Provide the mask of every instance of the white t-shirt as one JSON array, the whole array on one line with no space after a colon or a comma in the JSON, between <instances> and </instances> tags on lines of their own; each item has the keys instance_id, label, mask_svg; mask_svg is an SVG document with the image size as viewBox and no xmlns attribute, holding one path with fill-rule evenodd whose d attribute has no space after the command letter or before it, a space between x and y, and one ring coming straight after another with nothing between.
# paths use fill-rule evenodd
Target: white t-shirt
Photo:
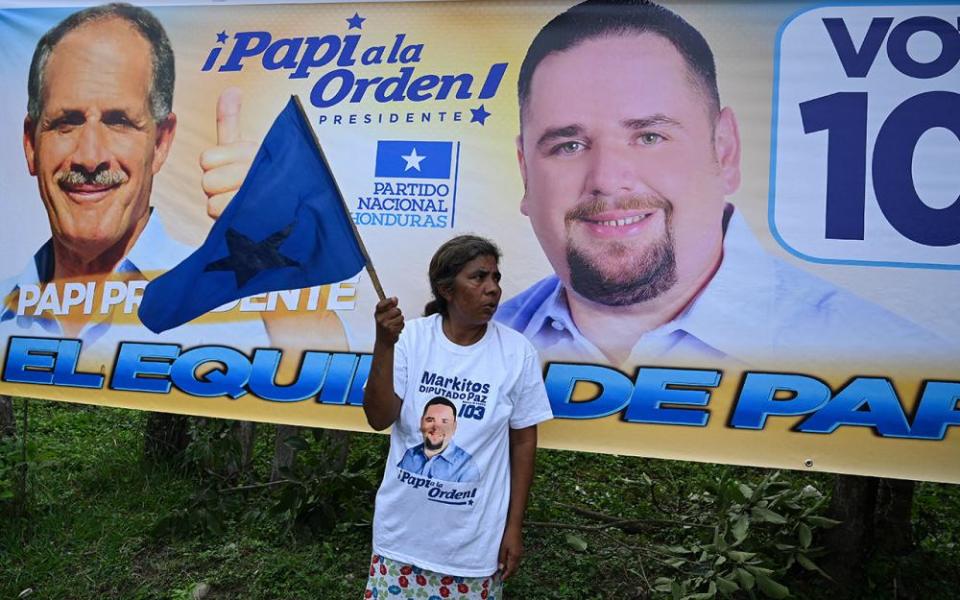
<instances>
[{"instance_id":1,"label":"white t-shirt","mask_svg":"<svg viewBox=\"0 0 960 600\"><path fill-rule=\"evenodd\" d=\"M373 529L373 552L416 566L449 575L476 577L489 575L497 571L497 555L505 526L510 493L509 429L525 428L552 418L536 351L520 333L491 321L482 339L469 346L460 346L445 338L440 315L408 321L395 347L394 390L403 401L400 415L391 432L390 450L383 479L377 495ZM427 460L422 451L424 440L420 425L426 403L438 395L451 400L457 409L456 428L449 446L442 453Z\"/></svg>"}]
</instances>

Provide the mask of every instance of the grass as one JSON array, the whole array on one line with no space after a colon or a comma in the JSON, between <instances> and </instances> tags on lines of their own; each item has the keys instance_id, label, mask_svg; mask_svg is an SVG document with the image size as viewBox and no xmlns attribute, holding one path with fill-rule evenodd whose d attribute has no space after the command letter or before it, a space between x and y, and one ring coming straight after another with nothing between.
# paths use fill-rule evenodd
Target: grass
<instances>
[{"instance_id":1,"label":"grass","mask_svg":"<svg viewBox=\"0 0 960 600\"><path fill-rule=\"evenodd\" d=\"M370 545L369 520L340 524L325 532L288 531L281 520L250 511L276 499L262 490L242 498L243 511L227 515L222 533L196 532L156 536L155 525L165 516L188 505L201 484L194 471L144 464L141 457L144 414L126 410L88 407L30 400L31 426L30 498L28 518L19 520L0 514L0 599L15 598L29 588L31 599L151 600L191 598L196 585L206 584L208 599L289 599L312 598L353 599L362 597ZM529 508L524 567L507 585L508 598L559 600L650 598L647 582L671 572L660 562L649 559L648 549L684 540L685 529L670 523L694 507L690 498L722 478L757 484L768 472L756 469L542 450ZM888 576L896 574L901 598L960 598L960 486L919 484L914 509L918 551L903 559L885 558L869 566L874 587L864 589L864 598L893 598ZM359 434L353 438L349 463L372 485L379 481L386 452L385 437ZM824 579L794 568L785 579L796 598L835 598ZM268 471L273 442L272 427L261 426L253 466L261 482ZM586 511L645 521L631 534L615 529L589 529L598 523ZM832 476L791 472L783 476L794 486L812 485L826 492ZM369 491L345 491L339 501L370 504Z\"/></svg>"}]
</instances>

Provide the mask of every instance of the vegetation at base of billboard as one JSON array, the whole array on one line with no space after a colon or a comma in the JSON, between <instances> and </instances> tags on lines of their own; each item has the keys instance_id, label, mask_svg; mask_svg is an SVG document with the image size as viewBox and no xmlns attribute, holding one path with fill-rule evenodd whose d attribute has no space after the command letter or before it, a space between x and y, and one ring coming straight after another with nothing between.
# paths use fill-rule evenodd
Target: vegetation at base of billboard
<instances>
[{"instance_id":1,"label":"vegetation at base of billboard","mask_svg":"<svg viewBox=\"0 0 960 600\"><path fill-rule=\"evenodd\" d=\"M373 501L377 483L369 477L369 473L380 469L377 459L369 454L361 454L339 470L331 469L329 449L315 439L312 443L302 436L290 436L283 442L299 451L299 459L291 469L285 468L280 469L281 480L275 483L270 492L269 512L272 518L279 518L285 533L309 536L334 531L360 530L371 525Z\"/></svg>"},{"instance_id":2,"label":"vegetation at base of billboard","mask_svg":"<svg viewBox=\"0 0 960 600\"><path fill-rule=\"evenodd\" d=\"M751 598L766 597L778 600L789 596L789 588L782 583L784 575L795 565L830 579L813 560L823 554L823 549L813 544L815 532L820 529L832 527L840 523L822 516L826 498L811 484L800 486L780 479L780 473L773 472L754 486L723 476L702 492L691 495L688 533L682 543L656 547L661 562L674 569L674 576L656 578L653 590L666 593L675 600L707 600L718 597L731 598L740 593Z\"/></svg>"},{"instance_id":3,"label":"vegetation at base of billboard","mask_svg":"<svg viewBox=\"0 0 960 600\"><path fill-rule=\"evenodd\" d=\"M561 521L531 522L531 527L573 530L563 538L572 553L631 557L619 589L637 589L646 595L674 600L705 600L715 598L789 598L788 578L797 579L797 570L829 579L815 562L825 551L813 543L819 532L838 523L823 516L827 499L813 484L772 471L755 484L733 477L733 467L713 467L719 476L698 477L696 481L678 481L667 471L665 478L641 473L640 480L622 480L632 489L646 489L649 501L629 497L621 503L612 502L616 515L565 502L558 506L574 513Z\"/></svg>"},{"instance_id":4,"label":"vegetation at base of billboard","mask_svg":"<svg viewBox=\"0 0 960 600\"><path fill-rule=\"evenodd\" d=\"M185 453L186 464L196 475L201 483L186 502L158 520L152 532L158 537L202 533L222 536L228 526L238 523L270 522L283 535L307 536L369 525L372 514L372 500L375 487L368 474L374 458L367 454L362 454L346 465L331 465L332 449L320 435L311 440L298 435L288 437L282 442L299 455L293 466L280 468L278 481L258 480L255 473L242 464L240 444L230 421L201 420L191 429L191 441Z\"/></svg>"}]
</instances>

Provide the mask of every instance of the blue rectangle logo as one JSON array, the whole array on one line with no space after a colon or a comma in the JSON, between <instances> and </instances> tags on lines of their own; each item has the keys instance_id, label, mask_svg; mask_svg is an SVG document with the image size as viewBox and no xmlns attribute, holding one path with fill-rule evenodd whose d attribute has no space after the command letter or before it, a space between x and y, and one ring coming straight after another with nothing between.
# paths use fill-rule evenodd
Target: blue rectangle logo
<instances>
[{"instance_id":1,"label":"blue rectangle logo","mask_svg":"<svg viewBox=\"0 0 960 600\"><path fill-rule=\"evenodd\" d=\"M396 140L379 140L377 148L375 176L389 178L444 179L450 178L453 142Z\"/></svg>"}]
</instances>

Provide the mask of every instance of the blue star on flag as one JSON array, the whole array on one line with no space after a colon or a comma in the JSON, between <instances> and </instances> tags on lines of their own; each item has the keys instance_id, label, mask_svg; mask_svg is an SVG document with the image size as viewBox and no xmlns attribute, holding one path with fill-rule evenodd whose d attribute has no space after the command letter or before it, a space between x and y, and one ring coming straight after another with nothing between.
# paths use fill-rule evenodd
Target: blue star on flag
<instances>
[{"instance_id":1,"label":"blue star on flag","mask_svg":"<svg viewBox=\"0 0 960 600\"><path fill-rule=\"evenodd\" d=\"M348 29L362 29L362 24L367 18L360 17L358 13L355 12L354 16L350 18L346 19L348 25Z\"/></svg>"},{"instance_id":2,"label":"blue star on flag","mask_svg":"<svg viewBox=\"0 0 960 600\"><path fill-rule=\"evenodd\" d=\"M470 122L472 123L475 122L479 123L481 126L485 125L485 121L491 114L490 112L486 111L484 106L482 103L477 109L471 108L470 110L472 114Z\"/></svg>"},{"instance_id":3,"label":"blue star on flag","mask_svg":"<svg viewBox=\"0 0 960 600\"><path fill-rule=\"evenodd\" d=\"M233 271L236 278L238 288L243 286L251 279L262 271L279 268L299 266L299 263L283 255L279 251L280 246L290 234L293 228L293 224L289 224L284 230L274 233L259 242L255 242L248 237L231 228L226 231L226 241L230 255L206 265L205 271Z\"/></svg>"},{"instance_id":4,"label":"blue star on flag","mask_svg":"<svg viewBox=\"0 0 960 600\"><path fill-rule=\"evenodd\" d=\"M227 33L224 30L216 34L217 38L217 43L222 44L223 44L227 41L228 37Z\"/></svg>"}]
</instances>

